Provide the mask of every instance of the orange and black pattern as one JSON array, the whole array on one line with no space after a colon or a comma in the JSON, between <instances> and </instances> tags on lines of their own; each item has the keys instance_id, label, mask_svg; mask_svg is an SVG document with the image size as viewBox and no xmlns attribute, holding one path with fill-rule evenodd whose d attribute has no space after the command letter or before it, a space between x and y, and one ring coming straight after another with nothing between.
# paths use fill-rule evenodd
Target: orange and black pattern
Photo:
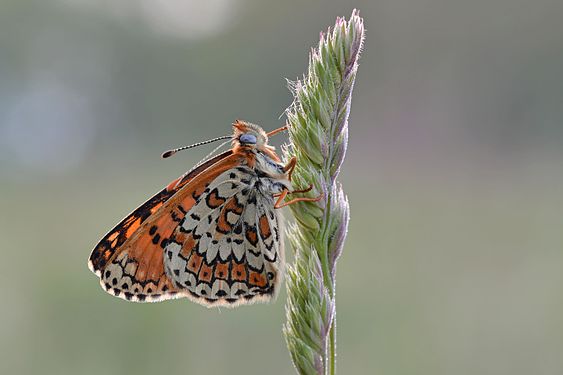
<instances>
[{"instance_id":1,"label":"orange and black pattern","mask_svg":"<svg viewBox=\"0 0 563 375\"><path fill-rule=\"evenodd\" d=\"M173 181L167 186L125 218L100 241L93 251L89 259L89 265L93 272L98 272L103 269L119 247L136 232L147 219L153 214L157 212L160 207L187 183L204 170L224 158L230 155L232 151L228 151L215 157L181 177ZM183 218L172 213L174 221L179 221Z\"/></svg>"},{"instance_id":2,"label":"orange and black pattern","mask_svg":"<svg viewBox=\"0 0 563 375\"><path fill-rule=\"evenodd\" d=\"M207 189L208 193L188 213L165 248L164 262L167 275L173 281L176 288L186 290L192 299L214 305L226 305L239 303L242 299L247 300L272 298L277 291L276 287L282 274L283 262L282 249L279 234L279 218L273 207L273 200L269 191L262 191L261 179L249 168L239 167L222 173Z\"/></svg>"}]
</instances>

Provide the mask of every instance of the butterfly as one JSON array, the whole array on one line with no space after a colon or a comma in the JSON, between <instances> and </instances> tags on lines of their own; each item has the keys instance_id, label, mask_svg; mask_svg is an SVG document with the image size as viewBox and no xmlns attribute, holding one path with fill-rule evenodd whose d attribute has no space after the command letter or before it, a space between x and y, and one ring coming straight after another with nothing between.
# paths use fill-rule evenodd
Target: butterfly
<instances>
[{"instance_id":1,"label":"butterfly","mask_svg":"<svg viewBox=\"0 0 563 375\"><path fill-rule=\"evenodd\" d=\"M97 244L90 255L88 266L100 279L101 286L112 295L134 302L153 302L185 297L205 306L233 306L273 300L279 290L284 270L283 221L279 209L299 201L317 201L323 197L300 197L285 201L287 195L311 191L313 185L301 190L293 190L291 176L296 164L295 156L284 165L272 146L268 145L268 137L288 129L283 127L267 133L258 125L238 120L233 123L233 134L166 152L162 157L168 157L180 150L226 138L231 140L231 149L202 163L171 183L126 217Z\"/></svg>"}]
</instances>

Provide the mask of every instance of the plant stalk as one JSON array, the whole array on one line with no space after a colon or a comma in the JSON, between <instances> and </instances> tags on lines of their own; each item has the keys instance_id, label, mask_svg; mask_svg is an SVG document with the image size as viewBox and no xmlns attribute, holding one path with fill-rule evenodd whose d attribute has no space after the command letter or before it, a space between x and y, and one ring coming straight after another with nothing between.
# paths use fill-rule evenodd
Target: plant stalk
<instances>
[{"instance_id":1,"label":"plant stalk","mask_svg":"<svg viewBox=\"0 0 563 375\"><path fill-rule=\"evenodd\" d=\"M296 157L297 165L293 173L293 184L299 188L312 184L315 188L305 196L322 198L315 202L300 202L290 206L297 222L288 227L288 238L295 254L295 262L287 268L288 300L286 306L287 321L284 328L287 345L295 368L301 374L334 375L336 370L336 263L342 251L348 228L349 210L348 200L337 178L346 153L348 137L348 120L351 104L351 98L364 38L363 20L355 9L349 21L338 17L334 26L321 35L318 46L310 52L308 73L300 80L289 83L294 95L294 101L287 111L290 144L285 149L286 159Z\"/></svg>"}]
</instances>

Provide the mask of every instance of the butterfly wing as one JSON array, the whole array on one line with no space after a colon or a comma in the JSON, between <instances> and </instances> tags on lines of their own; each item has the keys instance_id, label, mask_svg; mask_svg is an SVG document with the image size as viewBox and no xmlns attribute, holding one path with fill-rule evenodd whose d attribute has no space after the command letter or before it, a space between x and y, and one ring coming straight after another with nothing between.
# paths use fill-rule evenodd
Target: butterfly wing
<instances>
[{"instance_id":1,"label":"butterfly wing","mask_svg":"<svg viewBox=\"0 0 563 375\"><path fill-rule=\"evenodd\" d=\"M163 267L163 249L174 231L185 215L205 191L207 185L224 171L240 164L240 157L228 151L215 157L173 182L124 219L102 239L92 252L88 263L91 270L100 277L100 282L106 291L124 299L136 301L157 301L177 297L177 291L165 274Z\"/></svg>"},{"instance_id":2,"label":"butterfly wing","mask_svg":"<svg viewBox=\"0 0 563 375\"><path fill-rule=\"evenodd\" d=\"M175 287L190 299L207 306L232 306L259 301L267 301L276 296L283 272L283 252L280 227L281 220L274 208L274 202L271 194L263 194L256 173L251 168L238 166L220 174L205 191L201 199L193 205L173 234L165 247L164 267L169 279L173 281Z\"/></svg>"},{"instance_id":3,"label":"butterfly wing","mask_svg":"<svg viewBox=\"0 0 563 375\"><path fill-rule=\"evenodd\" d=\"M211 159L197 168L173 181L165 188L159 192L125 218L114 228L108 233L104 237L96 246L93 250L89 259L88 265L91 271L99 275L101 271L120 246L135 233L147 219L151 215L161 208L164 203L186 184L203 171L224 158L232 154L230 150Z\"/></svg>"}]
</instances>

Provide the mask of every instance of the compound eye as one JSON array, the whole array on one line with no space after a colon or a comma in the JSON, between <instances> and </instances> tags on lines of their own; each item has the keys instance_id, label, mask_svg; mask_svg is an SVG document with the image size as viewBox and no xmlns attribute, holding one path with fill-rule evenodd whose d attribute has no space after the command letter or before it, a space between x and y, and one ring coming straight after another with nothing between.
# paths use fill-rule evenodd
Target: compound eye
<instances>
[{"instance_id":1,"label":"compound eye","mask_svg":"<svg viewBox=\"0 0 563 375\"><path fill-rule=\"evenodd\" d=\"M242 134L239 139L240 142L244 144L256 144L257 140L255 135L251 134Z\"/></svg>"}]
</instances>

